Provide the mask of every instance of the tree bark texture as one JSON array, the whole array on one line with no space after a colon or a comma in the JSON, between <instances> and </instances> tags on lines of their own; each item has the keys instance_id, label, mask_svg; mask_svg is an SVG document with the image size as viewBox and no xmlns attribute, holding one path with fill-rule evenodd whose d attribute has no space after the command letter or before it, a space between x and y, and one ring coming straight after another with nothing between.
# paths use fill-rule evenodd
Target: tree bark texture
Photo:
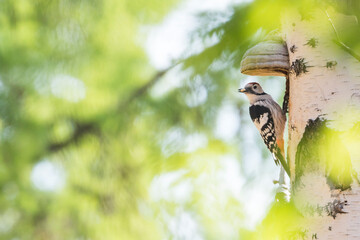
<instances>
[{"instance_id":1,"label":"tree bark texture","mask_svg":"<svg viewBox=\"0 0 360 240\"><path fill-rule=\"evenodd\" d=\"M356 19L352 16L343 15L331 10L317 10L308 17L296 12L287 13L283 18L282 33L288 49L290 63L289 80L290 96L289 94L288 137L287 158L290 166L291 174L291 198L296 208L305 218L301 227L305 233L306 239L360 239L360 189L357 174L360 170L360 62L348 51L341 44L341 35L345 27L351 27L357 24Z\"/></svg>"}]
</instances>

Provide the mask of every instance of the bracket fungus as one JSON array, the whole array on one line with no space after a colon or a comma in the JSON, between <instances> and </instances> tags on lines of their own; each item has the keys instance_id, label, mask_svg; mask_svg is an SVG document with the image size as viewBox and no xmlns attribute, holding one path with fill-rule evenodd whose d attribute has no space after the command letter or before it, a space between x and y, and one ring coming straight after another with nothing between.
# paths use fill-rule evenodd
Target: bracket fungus
<instances>
[{"instance_id":1,"label":"bracket fungus","mask_svg":"<svg viewBox=\"0 0 360 240\"><path fill-rule=\"evenodd\" d=\"M261 42L251 48L247 50L242 59L240 69L242 74L257 76L287 76L290 68L289 57L288 50L286 46L283 42L274 40L269 40L267 41Z\"/></svg>"}]
</instances>

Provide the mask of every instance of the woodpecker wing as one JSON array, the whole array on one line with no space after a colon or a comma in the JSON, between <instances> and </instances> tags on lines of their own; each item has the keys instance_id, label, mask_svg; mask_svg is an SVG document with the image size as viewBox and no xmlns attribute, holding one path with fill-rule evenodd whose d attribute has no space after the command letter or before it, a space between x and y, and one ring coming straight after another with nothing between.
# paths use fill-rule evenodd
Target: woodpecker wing
<instances>
[{"instance_id":1,"label":"woodpecker wing","mask_svg":"<svg viewBox=\"0 0 360 240\"><path fill-rule=\"evenodd\" d=\"M270 109L264 106L260 105L251 105L249 109L250 116L256 127L259 131L264 142L267 147L271 152L273 154L274 160L277 166L279 164L279 160L277 156L278 151L278 147L276 143L276 138L274 122Z\"/></svg>"},{"instance_id":2,"label":"woodpecker wing","mask_svg":"<svg viewBox=\"0 0 360 240\"><path fill-rule=\"evenodd\" d=\"M259 131L262 138L265 144L272 154L274 160L276 165L280 163L290 177L290 170L284 158L283 153L283 149L279 149L284 146L278 146L276 137L274 121L273 117L269 108L263 105L258 104L250 105L249 112L252 120Z\"/></svg>"}]
</instances>

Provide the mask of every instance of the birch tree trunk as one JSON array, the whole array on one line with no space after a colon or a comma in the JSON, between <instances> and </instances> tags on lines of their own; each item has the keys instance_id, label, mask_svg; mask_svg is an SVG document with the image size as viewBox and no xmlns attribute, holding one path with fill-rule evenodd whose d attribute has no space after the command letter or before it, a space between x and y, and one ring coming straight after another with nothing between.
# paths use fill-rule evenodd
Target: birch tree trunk
<instances>
[{"instance_id":1,"label":"birch tree trunk","mask_svg":"<svg viewBox=\"0 0 360 240\"><path fill-rule=\"evenodd\" d=\"M289 89L288 139L287 160L289 164L291 173L291 201L301 214L303 218L295 228L302 232L301 239L360 239L360 187L357 174L360 170L360 64L359 57L340 40L343 32L350 29L358 24L355 16L347 16L331 10L317 10L305 16L294 10L283 17L281 34L286 46L288 55L284 54L281 47L276 51L280 54L274 54L274 49L249 50L257 60L252 60L245 53L242 65L242 72L253 75L281 75L284 70L284 58L290 62L287 74ZM276 67L271 68L272 73L265 73L270 67L263 68L265 60L259 60L260 52L266 52L265 56L271 59L276 66L282 66L281 71ZM246 61L250 61L262 69L257 69ZM283 55L280 65L278 58Z\"/></svg>"},{"instance_id":2,"label":"birch tree trunk","mask_svg":"<svg viewBox=\"0 0 360 240\"><path fill-rule=\"evenodd\" d=\"M303 227L308 239L360 239L360 189L356 173L360 170L360 61L346 49L340 38L344 26L350 28L358 23L353 16L347 16L331 11L318 11L312 14L310 19L306 19L297 12L293 12L284 17L282 29L284 39L288 47L290 64L289 82L290 86L288 127L289 131L288 152L288 159L291 171L292 199L297 209L305 216L306 220Z\"/></svg>"}]
</instances>

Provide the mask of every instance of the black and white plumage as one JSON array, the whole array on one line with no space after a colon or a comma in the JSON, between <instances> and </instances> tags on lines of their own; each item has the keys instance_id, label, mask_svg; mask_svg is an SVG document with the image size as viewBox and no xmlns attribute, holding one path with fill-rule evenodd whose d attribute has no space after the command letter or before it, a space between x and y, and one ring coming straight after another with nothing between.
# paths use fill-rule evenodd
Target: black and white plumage
<instances>
[{"instance_id":1,"label":"black and white plumage","mask_svg":"<svg viewBox=\"0 0 360 240\"><path fill-rule=\"evenodd\" d=\"M284 168L286 172L290 175L289 169L284 157L284 144L283 135L285 126L286 118L285 114L279 105L274 101L270 95L264 92L262 88L257 82L252 82L247 84L244 88L238 90L240 91L238 92L245 93L249 100L250 104L249 110L250 116L255 125L259 132L265 144L272 154L277 166L280 162Z\"/></svg>"},{"instance_id":2,"label":"black and white plumage","mask_svg":"<svg viewBox=\"0 0 360 240\"><path fill-rule=\"evenodd\" d=\"M274 120L271 113L270 109L260 104L263 102L258 102L258 103L250 106L249 108L249 112L252 120L259 131L264 142L268 149L273 153L276 147L276 138L274 124ZM276 164L278 165L279 163L277 159L274 159Z\"/></svg>"}]
</instances>

